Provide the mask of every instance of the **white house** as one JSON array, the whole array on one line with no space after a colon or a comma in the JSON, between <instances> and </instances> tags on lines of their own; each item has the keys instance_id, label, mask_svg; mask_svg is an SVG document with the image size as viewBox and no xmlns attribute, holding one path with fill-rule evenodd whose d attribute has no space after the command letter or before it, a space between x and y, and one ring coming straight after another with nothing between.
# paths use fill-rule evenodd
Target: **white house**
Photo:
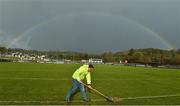
<instances>
[{"instance_id":1,"label":"white house","mask_svg":"<svg viewBox=\"0 0 180 106\"><path fill-rule=\"evenodd\" d=\"M45 63L46 62L50 62L50 59L46 58L44 58Z\"/></svg>"},{"instance_id":2,"label":"white house","mask_svg":"<svg viewBox=\"0 0 180 106\"><path fill-rule=\"evenodd\" d=\"M90 61L88 60L81 60L81 63L88 63Z\"/></svg>"},{"instance_id":3,"label":"white house","mask_svg":"<svg viewBox=\"0 0 180 106\"><path fill-rule=\"evenodd\" d=\"M99 64L103 64L103 60L101 59L96 59L90 58L89 61L89 63Z\"/></svg>"}]
</instances>

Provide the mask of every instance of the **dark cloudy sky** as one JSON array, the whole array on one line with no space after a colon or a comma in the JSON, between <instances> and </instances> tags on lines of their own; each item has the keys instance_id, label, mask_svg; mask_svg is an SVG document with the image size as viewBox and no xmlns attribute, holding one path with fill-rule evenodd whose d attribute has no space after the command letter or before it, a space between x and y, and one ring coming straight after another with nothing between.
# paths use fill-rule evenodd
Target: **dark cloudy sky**
<instances>
[{"instance_id":1,"label":"dark cloudy sky","mask_svg":"<svg viewBox=\"0 0 180 106\"><path fill-rule=\"evenodd\" d=\"M0 46L12 47L19 48L29 49L46 50L61 50L76 51L85 52L98 53L106 51L117 51L126 50L132 48L152 48L171 49L175 48L176 49L180 48L180 0L0 0Z\"/></svg>"}]
</instances>

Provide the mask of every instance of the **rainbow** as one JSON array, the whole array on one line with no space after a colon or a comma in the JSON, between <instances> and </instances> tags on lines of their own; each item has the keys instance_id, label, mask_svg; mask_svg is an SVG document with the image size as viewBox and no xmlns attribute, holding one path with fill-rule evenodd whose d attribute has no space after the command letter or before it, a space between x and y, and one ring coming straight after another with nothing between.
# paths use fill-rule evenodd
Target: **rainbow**
<instances>
[{"instance_id":1,"label":"rainbow","mask_svg":"<svg viewBox=\"0 0 180 106\"><path fill-rule=\"evenodd\" d=\"M57 20L69 17L72 17L76 15L73 14L68 14L61 16L57 16L54 18L52 18L46 21L44 21L30 28L23 33L14 37L7 42L6 43L6 47L9 47L7 48L11 47L17 43L24 37L25 37L30 33L31 33L37 29L38 28L48 24L49 23L54 21ZM176 48L162 36L154 31L148 27L138 22L126 17L113 15L111 14L104 14L107 16L117 17L122 20L134 24L143 30L149 33L160 41L168 50ZM27 46L30 40L29 39L27 43L26 41L27 44ZM31 37L33 36L31 35L30 35Z\"/></svg>"}]
</instances>

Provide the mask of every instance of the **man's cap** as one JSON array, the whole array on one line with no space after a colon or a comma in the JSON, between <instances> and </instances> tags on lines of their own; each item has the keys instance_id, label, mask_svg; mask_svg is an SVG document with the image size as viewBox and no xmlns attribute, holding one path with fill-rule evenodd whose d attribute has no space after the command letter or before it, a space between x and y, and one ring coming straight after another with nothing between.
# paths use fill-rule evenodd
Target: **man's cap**
<instances>
[{"instance_id":1,"label":"man's cap","mask_svg":"<svg viewBox=\"0 0 180 106\"><path fill-rule=\"evenodd\" d=\"M89 64L89 68L93 68L95 67L91 64Z\"/></svg>"}]
</instances>

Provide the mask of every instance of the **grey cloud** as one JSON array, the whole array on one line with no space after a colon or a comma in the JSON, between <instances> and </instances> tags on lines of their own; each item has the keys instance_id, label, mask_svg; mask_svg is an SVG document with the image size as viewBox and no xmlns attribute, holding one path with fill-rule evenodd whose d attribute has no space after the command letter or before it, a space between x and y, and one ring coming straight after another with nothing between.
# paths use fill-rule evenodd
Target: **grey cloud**
<instances>
[{"instance_id":1,"label":"grey cloud","mask_svg":"<svg viewBox=\"0 0 180 106\"><path fill-rule=\"evenodd\" d=\"M3 45L4 42L9 42L10 43L14 36L23 35L17 42L13 43L12 47L18 47L30 49L51 50L68 50L88 52L97 52L110 51L125 50L131 48L142 48L151 47L167 49L166 45L164 44L156 37L150 31L154 32L156 34L161 36L177 48L180 48L179 44L180 35L180 1L178 0L0 0L0 29L4 34L0 33L0 45ZM127 21L121 18L127 18Z\"/></svg>"}]
</instances>

